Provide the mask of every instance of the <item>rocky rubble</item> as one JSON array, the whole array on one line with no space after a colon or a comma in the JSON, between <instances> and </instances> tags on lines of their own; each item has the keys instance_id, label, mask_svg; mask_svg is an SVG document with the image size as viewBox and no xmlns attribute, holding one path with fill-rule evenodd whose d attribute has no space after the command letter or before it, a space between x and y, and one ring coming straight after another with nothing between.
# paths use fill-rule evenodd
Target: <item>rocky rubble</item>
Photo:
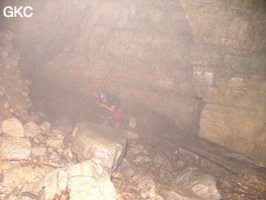
<instances>
[{"instance_id":1,"label":"rocky rubble","mask_svg":"<svg viewBox=\"0 0 266 200\"><path fill-rule=\"evenodd\" d=\"M107 138L98 137L98 148L93 148L93 144L87 146L92 148L86 150L87 154L87 159L80 159L73 153L68 145L64 146L63 142L64 138L57 129L47 122L40 124L31 121L24 124L16 118L10 118L2 121L3 131L0 150L1 158L1 162L0 166L1 172L0 195L1 199L17 199L21 200L40 199L63 199L67 197L72 200L84 199L88 198L97 200L100 199L149 199L153 200L160 199L174 199L178 196L184 199L189 198L193 196L197 199L220 199L220 195L216 187L216 183L214 177L209 174L205 174L197 169L193 169L186 171L188 156L195 160L195 156L185 150L179 149L178 153L173 151L173 156L168 152L164 152L158 149L156 152L150 152L151 148L147 148L140 144L137 133L129 133L135 137L129 137L128 150L122 162L116 171L112 173L108 168L110 163L105 161L112 161L112 166L118 165L121 161L114 160L124 154L120 151L120 156L112 153L119 152L120 146L109 138L108 145L104 148ZM83 125L83 131L74 129L74 139L72 145L73 150L77 148L75 143L84 137L84 126L86 135L91 137L92 141L97 141L96 135L88 134L90 127L94 124L84 123L79 123L76 127ZM102 125L95 125L90 129L95 132ZM114 130L116 135L119 131L108 127L102 127L106 130ZM17 127L10 132L7 124L12 127ZM104 152L105 149L104 159L100 156L99 152ZM175 157L180 159L171 160L167 157ZM125 145L125 137L123 136L123 145ZM81 149L85 147L79 144ZM113 149L116 145L119 149ZM118 143L120 139L116 139ZM95 156L88 156L91 154ZM112 136L111 132L108 133Z\"/></svg>"},{"instance_id":2,"label":"rocky rubble","mask_svg":"<svg viewBox=\"0 0 266 200\"><path fill-rule=\"evenodd\" d=\"M22 81L18 64L20 57L18 53L13 48L12 42L15 37L11 31L0 32L0 106L0 199L4 199L8 200L15 199L23 200L36 199L56 199L66 193L72 199L85 199L89 196L92 199L116 199L116 191L110 179L110 174L106 173L101 164L97 164L91 160L78 163L69 146L64 146L64 137L66 133L40 118L42 117L30 111L29 89L30 81ZM94 190L97 186L100 189ZM91 187L91 191L87 189Z\"/></svg>"},{"instance_id":3,"label":"rocky rubble","mask_svg":"<svg viewBox=\"0 0 266 200\"><path fill-rule=\"evenodd\" d=\"M158 141L154 146L143 144L139 135L135 119L131 119L127 132L115 130L111 128L89 123L79 123L74 127L65 121L60 123L54 124L44 120L40 116L29 112L30 105L28 83L21 80L17 61L18 57L11 56L13 51L12 42L13 34L9 31L1 33L1 64L0 123L1 127L0 142L0 199L11 200L79 200L84 199L97 200L101 199L112 200L143 200L202 199L218 200L222 198L222 193L217 189L215 177L209 173L209 169L206 160L186 150L162 140ZM226 187L230 183L225 177L226 185L221 185L222 181L218 181L222 188L229 194L231 190ZM259 187L253 188L252 192L257 191ZM16 71L16 77L12 72Z\"/></svg>"},{"instance_id":4,"label":"rocky rubble","mask_svg":"<svg viewBox=\"0 0 266 200\"><path fill-rule=\"evenodd\" d=\"M105 126L87 123L78 123L75 127L71 126L67 122L55 124L46 121L40 116L29 110L31 105L29 99L29 82L21 80L18 64L19 55L13 50L12 41L14 37L11 31L1 32L1 97L1 106L0 167L0 199L11 200L30 200L35 199L39 200L66 199L76 200L85 199L131 199L154 199L171 199L173 195L186 196L193 195L200 199L200 195L192 190L195 184L185 189L191 192L178 192L175 187L183 188L184 186L173 185L177 174L176 167L183 167L187 164L171 159L177 156L163 150L149 151L153 148L144 147L140 142L135 120L131 120L130 128L125 132L116 130ZM210 179L215 189L215 180ZM210 196L208 192L204 194ZM126 144L127 150L125 156Z\"/></svg>"},{"instance_id":5,"label":"rocky rubble","mask_svg":"<svg viewBox=\"0 0 266 200\"><path fill-rule=\"evenodd\" d=\"M53 199L62 194L62 191L69 191L69 196L73 199L85 199L89 197L96 200L101 199L116 199L116 191L110 179L111 174L106 171L103 167L103 163L96 163L96 159L92 157L79 163L69 147L63 146L63 136L59 134L59 130L54 129L48 122L38 125L34 122L29 122L25 124L21 123L17 118L11 118L2 121L3 131L1 138L0 154L1 162L0 166L1 172L0 195L0 199L46 199L48 200ZM20 126L13 126L9 124L13 128L11 134L5 122L5 121L12 122ZM21 134L16 133L21 132Z\"/></svg>"},{"instance_id":6,"label":"rocky rubble","mask_svg":"<svg viewBox=\"0 0 266 200\"><path fill-rule=\"evenodd\" d=\"M204 159L201 159L196 155L181 148L175 147L177 150L170 153L163 150L167 144L168 148L170 144L160 143L154 152L154 148L145 145L144 147L138 139L129 139L129 146L124 159L122 163L112 177L112 180L118 192L118 199L134 199L139 200L143 199L160 200L183 199L221 199L221 195L216 186L216 182L214 176L203 171Z\"/></svg>"}]
</instances>

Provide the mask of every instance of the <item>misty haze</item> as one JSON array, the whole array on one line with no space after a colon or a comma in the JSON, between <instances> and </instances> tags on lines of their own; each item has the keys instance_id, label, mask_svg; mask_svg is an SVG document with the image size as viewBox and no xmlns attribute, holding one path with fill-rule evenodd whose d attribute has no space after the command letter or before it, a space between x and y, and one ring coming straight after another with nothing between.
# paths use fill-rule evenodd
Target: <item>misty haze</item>
<instances>
[{"instance_id":1,"label":"misty haze","mask_svg":"<svg viewBox=\"0 0 266 200\"><path fill-rule=\"evenodd\" d=\"M109 0L73 1L69 0L47 1L0 0L0 199L13 200L171 200L177 199L210 200L226 199L239 200L254 200L266 198L266 110L265 106L266 98L266 2L262 0L230 0L226 1L192 0Z\"/></svg>"}]
</instances>

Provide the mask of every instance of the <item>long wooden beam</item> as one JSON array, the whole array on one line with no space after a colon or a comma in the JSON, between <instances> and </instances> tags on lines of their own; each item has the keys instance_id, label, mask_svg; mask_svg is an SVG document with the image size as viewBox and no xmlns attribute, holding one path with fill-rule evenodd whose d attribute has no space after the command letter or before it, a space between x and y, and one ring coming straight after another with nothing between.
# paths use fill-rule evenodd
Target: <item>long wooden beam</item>
<instances>
[{"instance_id":1,"label":"long wooden beam","mask_svg":"<svg viewBox=\"0 0 266 200\"><path fill-rule=\"evenodd\" d=\"M198 137L190 134L176 133L177 134L171 133L165 133L161 136L165 139L176 144L176 145L186 149L207 159L211 161L233 173L238 174L246 174L250 175L259 180L265 182L266 180L266 169L265 164L256 162L248 158L241 154L207 140Z\"/></svg>"}]
</instances>

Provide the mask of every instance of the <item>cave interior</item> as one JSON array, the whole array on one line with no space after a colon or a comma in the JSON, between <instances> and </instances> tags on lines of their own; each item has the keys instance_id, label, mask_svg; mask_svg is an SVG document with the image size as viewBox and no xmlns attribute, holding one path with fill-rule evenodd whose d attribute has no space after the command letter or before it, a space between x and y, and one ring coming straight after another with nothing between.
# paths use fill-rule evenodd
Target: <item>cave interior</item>
<instances>
[{"instance_id":1,"label":"cave interior","mask_svg":"<svg viewBox=\"0 0 266 200\"><path fill-rule=\"evenodd\" d=\"M112 0L73 1L69 0L23 1L15 1L1 0L0 33L0 101L8 99L8 103L1 105L0 116L2 122L11 118L16 118L24 125L32 121L39 126L46 122L67 132L71 132L76 124L84 121L104 127L109 115L107 110L99 106L99 102L94 95L104 90L120 99L124 107L124 118L120 131L130 133L138 137L128 141L124 156L135 168L135 178L139 167L144 167L139 171L151 171L161 189L157 189L157 196L146 193L146 197L141 189L129 189L113 182L120 199L182 199L169 192L173 190L171 180L178 176L180 171L200 167L207 173L213 174L216 180L220 196L200 198L187 194L186 199L264 199L266 192L266 110L265 106L266 98L266 2L262 0L231 0L227 1L189 0L144 1ZM14 8L30 6L31 17L6 17L3 11L7 6ZM151 161L145 161L143 165L138 163L127 150L132 146L143 146L146 150L141 150L141 156L151 157ZM6 158L0 165L1 175L6 178L9 167L19 166L18 161ZM4 181L0 176L0 194L7 199L17 195L3 188ZM171 161L169 165L156 166L161 158L165 158L164 162ZM4 131L0 135L0 144L7 140ZM3 163L9 163L7 168Z\"/></svg>"}]
</instances>

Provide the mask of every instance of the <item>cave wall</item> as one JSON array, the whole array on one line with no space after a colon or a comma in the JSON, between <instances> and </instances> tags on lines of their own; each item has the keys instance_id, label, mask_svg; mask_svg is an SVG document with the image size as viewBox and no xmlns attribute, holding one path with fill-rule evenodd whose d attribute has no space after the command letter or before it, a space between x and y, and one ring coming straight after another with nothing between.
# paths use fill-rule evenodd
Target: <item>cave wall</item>
<instances>
[{"instance_id":1,"label":"cave wall","mask_svg":"<svg viewBox=\"0 0 266 200\"><path fill-rule=\"evenodd\" d=\"M77 3L69 0L53 1L49 0L44 2L28 1L23 4L31 5L34 10L34 17L26 19L4 19L3 27L7 27L16 33L16 44L22 56L21 62L22 72L37 84L40 77L45 78L49 84L80 93L89 97L95 90L104 88L108 91L121 94L128 102L141 104L170 119L181 128L234 150L244 153L257 160L265 161L266 146L265 121L265 26L265 2L261 0L233 0L229 1L211 0L171 0L163 1L95 0L89 1L81 0ZM2 0L2 7L10 3ZM18 4L18 0L11 3Z\"/></svg>"},{"instance_id":2,"label":"cave wall","mask_svg":"<svg viewBox=\"0 0 266 200\"><path fill-rule=\"evenodd\" d=\"M212 1L204 0L200 1L182 0L181 4L185 11L190 25L194 40L191 50L191 58L190 63L194 69L193 74L194 89L197 95L203 99L205 105L201 115L199 135L212 141L242 153L246 154L254 159L266 162L266 131L265 127L266 111L265 107L266 97L266 81L265 77L266 69L265 65L266 61L266 39L265 35L266 31L266 2L246 0L238 1Z\"/></svg>"},{"instance_id":3,"label":"cave wall","mask_svg":"<svg viewBox=\"0 0 266 200\"><path fill-rule=\"evenodd\" d=\"M178 1L173 0L161 1L112 1L108 0L80 1L78 4L69 0L62 1L47 1L39 3L31 1L34 12L34 17L27 19L13 19L13 29L17 34L17 43L25 63L22 66L24 73L38 81L37 76L47 77L48 82L70 90L78 91L85 96L91 96L95 89L105 89L113 93L121 94L124 99L130 103L141 104L177 124L181 128L196 134L199 126L199 118L202 107L202 101L195 95L192 84L192 69L189 64L190 48L192 41L192 35L185 14Z\"/></svg>"}]
</instances>

